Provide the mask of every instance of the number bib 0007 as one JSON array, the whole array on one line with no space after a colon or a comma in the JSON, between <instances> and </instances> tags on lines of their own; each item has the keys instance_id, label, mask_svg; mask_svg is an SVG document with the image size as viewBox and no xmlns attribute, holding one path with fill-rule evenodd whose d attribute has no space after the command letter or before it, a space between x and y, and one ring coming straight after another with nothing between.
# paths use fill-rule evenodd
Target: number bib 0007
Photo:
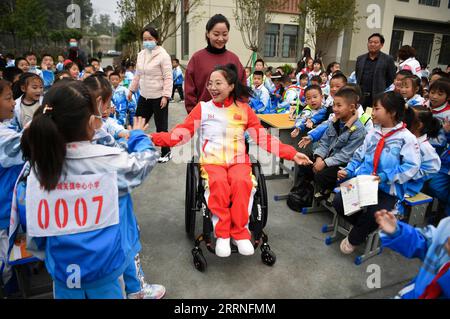
<instances>
[{"instance_id":1,"label":"number bib 0007","mask_svg":"<svg viewBox=\"0 0 450 319\"><path fill-rule=\"evenodd\" d=\"M45 237L67 235L81 233L105 228L119 223L119 212L117 178L116 172L102 174L82 175L70 175L60 182L55 190L48 192L42 188L32 169L27 181L26 200L27 233L34 237Z\"/></svg>"}]
</instances>

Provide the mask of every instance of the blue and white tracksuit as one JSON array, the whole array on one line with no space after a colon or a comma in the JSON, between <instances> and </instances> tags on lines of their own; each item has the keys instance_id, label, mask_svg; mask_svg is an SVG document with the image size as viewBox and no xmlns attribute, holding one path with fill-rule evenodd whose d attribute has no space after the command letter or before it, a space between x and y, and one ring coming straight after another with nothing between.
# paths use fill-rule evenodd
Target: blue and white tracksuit
<instances>
[{"instance_id":1,"label":"blue and white tracksuit","mask_svg":"<svg viewBox=\"0 0 450 319\"><path fill-rule=\"evenodd\" d=\"M128 102L128 98L129 90L125 87L120 85L115 89L113 89L112 103L116 110L117 122L121 125L127 125L128 123L133 126L133 119L136 113L137 103L134 95L132 96L132 100Z\"/></svg>"},{"instance_id":2,"label":"blue and white tracksuit","mask_svg":"<svg viewBox=\"0 0 450 319\"><path fill-rule=\"evenodd\" d=\"M11 278L12 273L10 268L7 263L8 259L8 230L10 222L11 205L12 201L14 185L23 167L24 163L20 146L20 142L22 135L20 131L16 127L11 125L9 121L0 122L0 187L2 191L0 193L0 274L0 280L6 285Z\"/></svg>"},{"instance_id":3,"label":"blue and white tracksuit","mask_svg":"<svg viewBox=\"0 0 450 319\"><path fill-rule=\"evenodd\" d=\"M423 135L417 139L420 147L421 160L421 164L420 168L418 172L408 184L406 195L413 196L422 191L423 186L426 181L430 179L440 171L441 165L441 161L435 149L431 145L428 141L427 136Z\"/></svg>"},{"instance_id":4,"label":"blue and white tracksuit","mask_svg":"<svg viewBox=\"0 0 450 319\"><path fill-rule=\"evenodd\" d=\"M387 247L401 254L407 258L418 258L423 261L422 265L417 276L403 289L398 294L397 298L408 299L417 299L422 295L428 285L431 283L442 267L450 261L449 253L445 250L445 245L450 235L450 216L440 221L437 228L429 226L423 229L414 228L406 223L398 222L396 231L392 236L380 231L381 242L383 247ZM450 299L450 271L447 271L437 282L442 290L441 298Z\"/></svg>"},{"instance_id":5,"label":"blue and white tracksuit","mask_svg":"<svg viewBox=\"0 0 450 319\"><path fill-rule=\"evenodd\" d=\"M37 246L35 250L29 239L28 248L38 257L43 257L41 250L45 249L45 260L47 268L55 283L55 298L122 298L122 292L118 283L118 278L125 272L141 248L137 223L133 210L130 193L132 189L140 185L156 164L158 158L158 154L149 138L141 131L131 131L128 143L128 153L120 149L91 144L91 142L72 143L67 150L66 158L62 176L67 175L75 175L98 174L116 172L119 192L119 224L92 231L70 235L36 238L34 242ZM82 269L81 276L81 288L69 289L66 284L70 274L67 267L76 263ZM19 199L16 210L20 217L20 210L24 208ZM17 226L12 225L10 230L13 235L17 230ZM107 288L115 293L109 294ZM18 194L22 185L18 185Z\"/></svg>"},{"instance_id":6,"label":"blue and white tracksuit","mask_svg":"<svg viewBox=\"0 0 450 319\"><path fill-rule=\"evenodd\" d=\"M299 87L295 85L291 85L285 89L284 95L281 103L278 104L276 112L280 114L287 113L289 113L291 104L296 103L300 97L300 89Z\"/></svg>"},{"instance_id":7,"label":"blue and white tracksuit","mask_svg":"<svg viewBox=\"0 0 450 319\"><path fill-rule=\"evenodd\" d=\"M396 197L400 202L404 200L404 196L413 177L418 173L421 163L420 149L416 137L405 128L387 138L379 160L379 164L377 174L380 178L379 189L385 193ZM352 159L345 169L348 174L348 178L352 178L359 175L372 175L374 168L374 157L376 148L382 136L381 126L375 126L373 130L369 132L365 139L364 144L357 150ZM400 129L404 124L400 121L392 130Z\"/></svg>"},{"instance_id":8,"label":"blue and white tracksuit","mask_svg":"<svg viewBox=\"0 0 450 319\"><path fill-rule=\"evenodd\" d=\"M433 196L438 198L444 205L447 216L450 216L450 132L447 132L442 128L439 133L438 138L430 139L430 143L436 150L439 155L440 153L441 164L441 168L438 174L437 174L430 180L428 184ZM432 109L433 116L440 120L443 125L445 118L450 119L450 103L446 103L440 107Z\"/></svg>"},{"instance_id":9,"label":"blue and white tracksuit","mask_svg":"<svg viewBox=\"0 0 450 319\"><path fill-rule=\"evenodd\" d=\"M268 93L273 94L274 93L276 88L275 85L272 80L264 75L263 77L263 81L265 88L270 92ZM248 77L247 82L247 86L252 87L254 86L253 79L253 74L252 74Z\"/></svg>"},{"instance_id":10,"label":"blue and white tracksuit","mask_svg":"<svg viewBox=\"0 0 450 319\"><path fill-rule=\"evenodd\" d=\"M412 107L424 105L425 99L421 96L418 93L411 98L407 100L406 99L406 103L408 107Z\"/></svg>"},{"instance_id":11,"label":"blue and white tracksuit","mask_svg":"<svg viewBox=\"0 0 450 319\"><path fill-rule=\"evenodd\" d=\"M302 111L295 121L295 127L301 130L301 131L305 131L306 129L306 123L308 119L310 119L324 108L324 106L323 106L316 110L311 108L311 106L307 105Z\"/></svg>"},{"instance_id":12,"label":"blue and white tracksuit","mask_svg":"<svg viewBox=\"0 0 450 319\"><path fill-rule=\"evenodd\" d=\"M250 103L249 104L255 112L255 113L260 114L270 114L274 113L274 110L272 109L272 105L270 97L270 93L264 85L262 85L257 88L255 86L253 89L253 95L250 99Z\"/></svg>"},{"instance_id":13,"label":"blue and white tracksuit","mask_svg":"<svg viewBox=\"0 0 450 319\"><path fill-rule=\"evenodd\" d=\"M109 117L102 120L103 124L102 129L103 129L117 140L119 140L120 139L119 134L122 133L128 133L129 131L125 129L123 125L120 125L116 119Z\"/></svg>"}]
</instances>

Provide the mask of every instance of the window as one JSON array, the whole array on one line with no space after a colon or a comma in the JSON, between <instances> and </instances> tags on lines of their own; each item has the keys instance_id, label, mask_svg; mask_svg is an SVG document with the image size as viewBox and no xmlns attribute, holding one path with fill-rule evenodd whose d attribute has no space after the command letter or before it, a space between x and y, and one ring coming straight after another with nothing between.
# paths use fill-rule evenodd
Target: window
<instances>
[{"instance_id":1,"label":"window","mask_svg":"<svg viewBox=\"0 0 450 319\"><path fill-rule=\"evenodd\" d=\"M267 57L277 57L278 55L278 51L280 32L280 25L278 24L268 24L266 28L264 56Z\"/></svg>"},{"instance_id":2,"label":"window","mask_svg":"<svg viewBox=\"0 0 450 319\"><path fill-rule=\"evenodd\" d=\"M285 58L296 58L297 52L297 44L298 26L294 25L284 25L283 28L283 34L282 53L282 57Z\"/></svg>"},{"instance_id":3,"label":"window","mask_svg":"<svg viewBox=\"0 0 450 319\"><path fill-rule=\"evenodd\" d=\"M391 41L390 49L389 54L394 57L396 57L399 50L403 43L404 31L402 30L393 30Z\"/></svg>"},{"instance_id":4,"label":"window","mask_svg":"<svg viewBox=\"0 0 450 319\"><path fill-rule=\"evenodd\" d=\"M297 54L298 40L298 25L292 25L267 24L266 28L265 39L264 56L269 58L296 59Z\"/></svg>"},{"instance_id":5,"label":"window","mask_svg":"<svg viewBox=\"0 0 450 319\"><path fill-rule=\"evenodd\" d=\"M414 32L413 38L412 45L416 50L417 51L416 58L420 63L429 64L434 40L434 34L428 33L424 33Z\"/></svg>"},{"instance_id":6,"label":"window","mask_svg":"<svg viewBox=\"0 0 450 319\"><path fill-rule=\"evenodd\" d=\"M419 0L419 4L421 5L425 5L430 6L439 7L440 5L440 0Z\"/></svg>"},{"instance_id":7,"label":"window","mask_svg":"<svg viewBox=\"0 0 450 319\"><path fill-rule=\"evenodd\" d=\"M442 39L440 52L438 64L445 65L449 65L450 63L450 35L444 35Z\"/></svg>"}]
</instances>

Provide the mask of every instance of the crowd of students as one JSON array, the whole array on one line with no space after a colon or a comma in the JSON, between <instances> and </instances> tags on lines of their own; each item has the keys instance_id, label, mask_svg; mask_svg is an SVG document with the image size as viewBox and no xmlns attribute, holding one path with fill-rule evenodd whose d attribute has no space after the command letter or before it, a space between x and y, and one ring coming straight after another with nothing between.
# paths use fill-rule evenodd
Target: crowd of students
<instances>
[{"instance_id":1,"label":"crowd of students","mask_svg":"<svg viewBox=\"0 0 450 319\"><path fill-rule=\"evenodd\" d=\"M243 131L258 128L252 138L267 149L270 135L260 136L260 125L254 114L287 114L296 123L291 138L301 137L298 146L302 153L281 144L280 156L300 164L298 188L307 187L315 180L320 196L326 196L342 181L358 175L372 175L379 181L378 204L349 218L354 227L341 244L341 252L351 254L365 239L369 233L381 227L383 243L403 251L405 241L414 239L418 252L407 251L406 256L433 260L434 264L423 271L425 277L410 297L435 296L436 292L426 292L430 284L449 277L449 217L443 219L435 232L429 228L429 238L408 228L406 224L392 220L392 212L403 213L402 203L405 198L423 192L437 198L446 216L450 216L450 82L448 73L436 70L429 77L421 79L408 70L400 70L391 86L375 98L370 112L361 105L363 95L360 88L349 80L341 71L338 63L331 63L325 72L321 60L306 59L305 66L288 75L280 69L273 73L262 60L257 60L252 74L247 68L247 88L240 83L237 67L230 65L215 68L207 84L212 100L199 103L185 121L170 133L143 134L147 127L143 118L134 118L139 92L131 92L128 88L133 79L133 63L115 70L111 67L101 68L99 60L93 59L81 71L78 64L61 56L56 65L52 56L29 53L23 59L10 56L0 76L0 183L2 189L0 217L0 251L2 283L7 284L13 277L7 262L11 244L20 233L26 231L26 210L33 207L45 213L34 230L36 251L45 251L45 264L55 283L55 298L123 298L161 298L165 292L164 286L147 284L144 279L139 256L140 247L139 232L130 194L132 189L140 185L156 164L159 156L153 145L172 147L186 140L175 130L182 128L194 135L194 121L200 121L212 139L220 138L219 133L231 126L240 132L235 139L243 141ZM249 163L225 163L228 168L223 172L219 157L208 163L215 153L205 146L203 172L210 184L208 204L218 220L216 253L223 258L230 255L230 235L244 256L254 253L249 239L247 210L241 207L250 207L252 182L240 177L248 175ZM116 189L116 202L98 186L99 195L109 199L111 214L104 224L89 219L89 231L77 229L76 224L84 224L79 216L60 218L58 213L50 236L45 211L53 208L43 199L33 206L26 194L52 193L75 203L77 214L80 208L89 205L78 197L84 195L91 199L94 192L86 174L92 175ZM75 259L83 270L82 285L70 288L66 284ZM176 89L183 100L183 76L176 58L173 62L173 94ZM220 212L225 193L230 193L240 205ZM232 167L238 184L219 183ZM214 113L220 106L230 112L206 118L204 112ZM334 205L339 214L344 215L341 196L337 196ZM68 206L59 198L50 204L63 209ZM448 296L448 286L443 285L438 296ZM216 122L231 114L235 116L232 122ZM432 240L434 245L448 249L430 250ZM63 194L64 190L71 190L71 183L77 192ZM226 149L227 140L216 141ZM68 177L68 183L60 183L61 176ZM218 123L225 127L211 128ZM230 224L229 214L236 223Z\"/></svg>"}]
</instances>

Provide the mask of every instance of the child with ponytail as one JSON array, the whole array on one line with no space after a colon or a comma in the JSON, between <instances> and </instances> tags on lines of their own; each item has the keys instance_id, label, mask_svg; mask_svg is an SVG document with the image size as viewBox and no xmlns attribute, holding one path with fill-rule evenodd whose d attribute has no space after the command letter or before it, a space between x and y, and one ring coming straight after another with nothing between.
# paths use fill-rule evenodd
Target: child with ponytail
<instances>
[{"instance_id":1,"label":"child with ponytail","mask_svg":"<svg viewBox=\"0 0 450 319\"><path fill-rule=\"evenodd\" d=\"M84 83L77 81L61 81L53 86L44 98L43 105L37 110L29 127L24 131L21 146L25 158L29 160L31 168L26 185L26 228L28 236L38 240L39 248L45 251L45 261L47 269L54 281L54 296L58 299L120 299L124 296L118 279L124 274L136 252L128 233L123 230L128 225L127 218L133 214L130 193L132 189L140 185L155 165L157 160L157 153L151 142L143 132L146 128L145 122L141 117L136 120L128 142L128 153L118 148L96 145L91 143L96 131L102 126L102 117L95 100Z\"/></svg>"}]
</instances>

